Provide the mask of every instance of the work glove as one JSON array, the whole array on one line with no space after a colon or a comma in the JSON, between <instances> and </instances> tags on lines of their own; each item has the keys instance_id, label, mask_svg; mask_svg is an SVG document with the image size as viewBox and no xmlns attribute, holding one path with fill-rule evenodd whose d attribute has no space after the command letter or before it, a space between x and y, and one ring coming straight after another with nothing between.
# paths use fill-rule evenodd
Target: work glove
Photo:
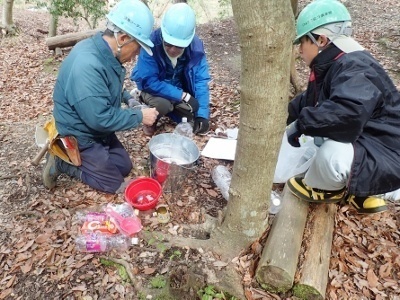
<instances>
[{"instance_id":1,"label":"work glove","mask_svg":"<svg viewBox=\"0 0 400 300\"><path fill-rule=\"evenodd\" d=\"M197 117L194 122L193 131L196 134L202 135L206 134L209 130L209 120L206 119L201 117Z\"/></svg>"},{"instance_id":2,"label":"work glove","mask_svg":"<svg viewBox=\"0 0 400 300\"><path fill-rule=\"evenodd\" d=\"M132 98L128 99L127 103L130 108L140 105L141 105L140 99L141 91L136 88L135 88L130 91L130 94Z\"/></svg>"},{"instance_id":3,"label":"work glove","mask_svg":"<svg viewBox=\"0 0 400 300\"><path fill-rule=\"evenodd\" d=\"M140 102L133 98L130 98L128 101L128 105L131 109L132 108L136 106L140 106L141 104Z\"/></svg>"},{"instance_id":4,"label":"work glove","mask_svg":"<svg viewBox=\"0 0 400 300\"><path fill-rule=\"evenodd\" d=\"M193 113L197 112L199 108L199 104L197 99L192 96L188 93L183 93L182 102L186 103L189 108L190 112Z\"/></svg>"},{"instance_id":5,"label":"work glove","mask_svg":"<svg viewBox=\"0 0 400 300\"><path fill-rule=\"evenodd\" d=\"M131 97L136 100L139 101L141 100L139 100L141 93L141 91L139 89L135 88L131 90L130 93Z\"/></svg>"},{"instance_id":6,"label":"work glove","mask_svg":"<svg viewBox=\"0 0 400 300\"><path fill-rule=\"evenodd\" d=\"M287 139L290 145L294 147L300 147L299 137L303 134L300 132L296 119L296 121L293 122L286 127L286 131Z\"/></svg>"}]
</instances>

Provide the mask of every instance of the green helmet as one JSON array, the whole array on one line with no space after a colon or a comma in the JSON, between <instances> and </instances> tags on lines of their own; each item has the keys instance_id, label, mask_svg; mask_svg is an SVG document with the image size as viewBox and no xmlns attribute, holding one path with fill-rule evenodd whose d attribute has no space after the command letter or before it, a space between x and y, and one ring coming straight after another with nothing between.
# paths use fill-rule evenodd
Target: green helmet
<instances>
[{"instance_id":1,"label":"green helmet","mask_svg":"<svg viewBox=\"0 0 400 300\"><path fill-rule=\"evenodd\" d=\"M347 9L343 4L336 0L315 0L306 6L300 13L297 19L296 26L296 36L293 44L299 43L301 38L306 35L310 32L319 27L323 26L327 24L347 21L351 21L351 17Z\"/></svg>"}]
</instances>

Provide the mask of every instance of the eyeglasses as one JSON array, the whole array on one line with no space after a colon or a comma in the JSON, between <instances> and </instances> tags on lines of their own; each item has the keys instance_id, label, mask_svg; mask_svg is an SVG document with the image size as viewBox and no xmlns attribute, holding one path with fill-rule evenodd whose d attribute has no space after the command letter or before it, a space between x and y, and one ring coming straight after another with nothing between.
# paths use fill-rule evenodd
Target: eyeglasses
<instances>
[{"instance_id":1,"label":"eyeglasses","mask_svg":"<svg viewBox=\"0 0 400 300\"><path fill-rule=\"evenodd\" d=\"M184 47L179 47L168 43L164 41L165 42L163 42L165 47L167 48L171 48L174 47L180 50L182 50L186 48Z\"/></svg>"}]
</instances>

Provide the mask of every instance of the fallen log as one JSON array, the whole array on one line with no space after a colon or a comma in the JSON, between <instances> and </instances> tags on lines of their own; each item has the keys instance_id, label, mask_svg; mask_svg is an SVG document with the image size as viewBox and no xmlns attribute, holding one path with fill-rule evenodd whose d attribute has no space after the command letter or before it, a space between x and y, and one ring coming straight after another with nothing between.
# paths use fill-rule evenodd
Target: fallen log
<instances>
[{"instance_id":1,"label":"fallen log","mask_svg":"<svg viewBox=\"0 0 400 300\"><path fill-rule=\"evenodd\" d=\"M99 29L93 29L95 30L90 30L82 32L63 34L65 35L59 35L52 37L46 38L46 44L49 50L54 50L57 48L62 48L74 46L75 44L84 39L92 36L101 30Z\"/></svg>"},{"instance_id":2,"label":"fallen log","mask_svg":"<svg viewBox=\"0 0 400 300\"><path fill-rule=\"evenodd\" d=\"M313 216L308 223L307 228L312 227L310 229L309 244L306 251L302 269L300 273L300 277L299 282L295 284L293 291L294 295L302 299L317 300L324 300L327 286L332 243L334 226L334 221L337 210L337 205L333 204L319 204L313 212Z\"/></svg>"},{"instance_id":3,"label":"fallen log","mask_svg":"<svg viewBox=\"0 0 400 300\"><path fill-rule=\"evenodd\" d=\"M308 203L297 198L285 187L283 192L282 207L280 211L275 217L256 271L256 278L260 285L266 290L275 293L285 292L292 288L300 251L302 240L304 230L308 212Z\"/></svg>"}]
</instances>

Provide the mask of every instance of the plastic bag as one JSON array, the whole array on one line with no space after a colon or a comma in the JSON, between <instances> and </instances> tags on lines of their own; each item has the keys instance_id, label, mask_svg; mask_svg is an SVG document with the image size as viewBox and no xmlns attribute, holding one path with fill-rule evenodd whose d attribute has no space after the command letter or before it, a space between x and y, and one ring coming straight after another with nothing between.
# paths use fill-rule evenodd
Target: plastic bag
<instances>
[{"instance_id":1,"label":"plastic bag","mask_svg":"<svg viewBox=\"0 0 400 300\"><path fill-rule=\"evenodd\" d=\"M289 144L287 140L286 131L283 136L280 150L276 167L273 182L276 183L285 183L289 179L294 176L305 173L308 169L313 161L316 155L318 148L314 143L314 141L312 137L302 135L300 138L300 143L301 147L294 147Z\"/></svg>"}]
</instances>

